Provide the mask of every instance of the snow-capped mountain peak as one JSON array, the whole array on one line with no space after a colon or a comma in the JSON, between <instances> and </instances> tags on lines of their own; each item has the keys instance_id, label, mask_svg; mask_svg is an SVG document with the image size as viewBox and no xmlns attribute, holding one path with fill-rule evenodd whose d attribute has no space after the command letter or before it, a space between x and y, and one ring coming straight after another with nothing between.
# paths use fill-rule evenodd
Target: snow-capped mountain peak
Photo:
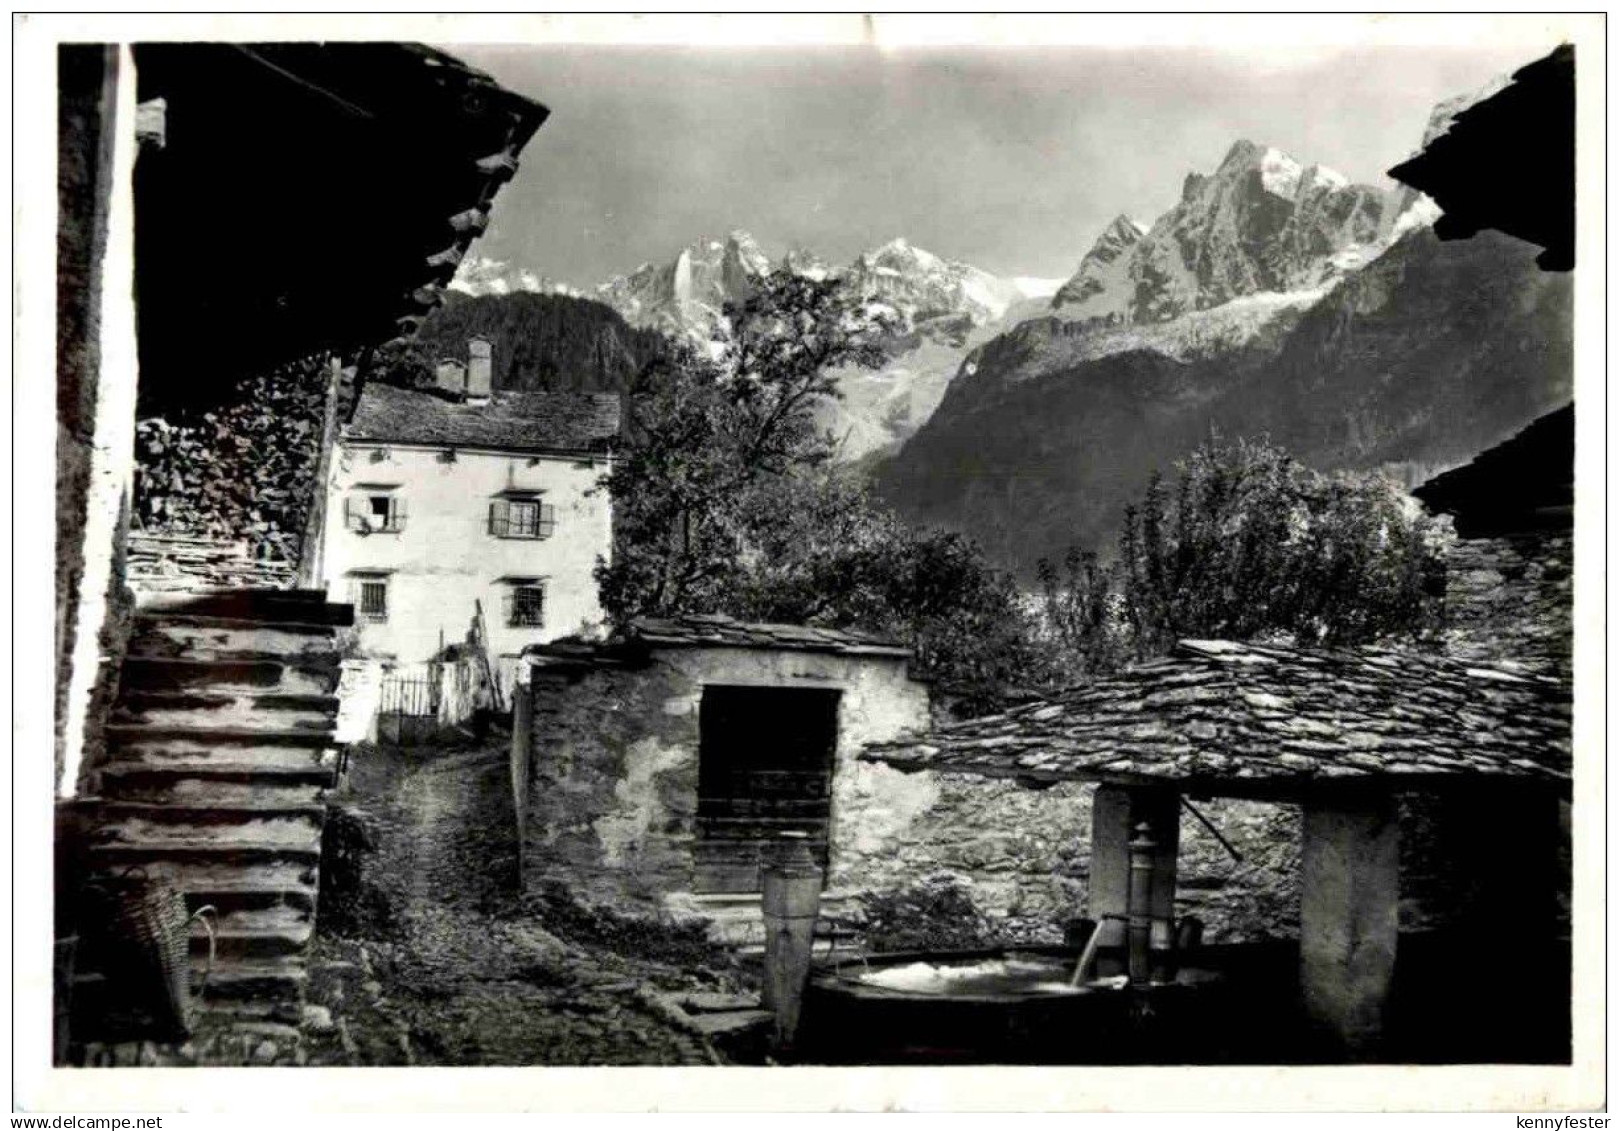
<instances>
[{"instance_id":1,"label":"snow-capped mountain peak","mask_svg":"<svg viewBox=\"0 0 1619 1131\"><path fill-rule=\"evenodd\" d=\"M517 267L505 261L479 256L471 256L462 261L447 289L470 296L503 295L517 293L557 294L579 298L582 294L577 288L558 282L527 268Z\"/></svg>"},{"instance_id":2,"label":"snow-capped mountain peak","mask_svg":"<svg viewBox=\"0 0 1619 1131\"><path fill-rule=\"evenodd\" d=\"M1052 302L1052 311L1065 320L1105 324L1160 322L1251 295L1315 291L1349 267L1364 262L1385 247L1397 201L1393 193L1371 186L1353 184L1339 172L1318 164L1306 166L1279 149L1244 139L1233 144L1212 174L1189 173L1179 203L1145 231L1122 216L1111 223Z\"/></svg>"},{"instance_id":3,"label":"snow-capped mountain peak","mask_svg":"<svg viewBox=\"0 0 1619 1131\"><path fill-rule=\"evenodd\" d=\"M802 248L793 248L783 255L781 267L791 274L818 281L828 278L832 272L831 267L822 259L809 250Z\"/></svg>"}]
</instances>

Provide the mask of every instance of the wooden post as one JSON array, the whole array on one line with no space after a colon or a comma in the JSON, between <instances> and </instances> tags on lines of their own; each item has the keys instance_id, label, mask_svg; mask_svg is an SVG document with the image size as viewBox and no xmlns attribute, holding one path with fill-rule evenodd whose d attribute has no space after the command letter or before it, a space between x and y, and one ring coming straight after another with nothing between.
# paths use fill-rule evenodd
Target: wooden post
<instances>
[{"instance_id":1,"label":"wooden post","mask_svg":"<svg viewBox=\"0 0 1619 1131\"><path fill-rule=\"evenodd\" d=\"M520 888L524 877L523 858L525 849L529 775L531 754L532 702L532 682L525 682L514 687L510 766L517 835L518 874Z\"/></svg>"},{"instance_id":2,"label":"wooden post","mask_svg":"<svg viewBox=\"0 0 1619 1131\"><path fill-rule=\"evenodd\" d=\"M334 354L328 363L330 369L317 464L313 487L313 494L300 545L296 584L300 588L314 588L320 583L324 570L324 532L328 486L336 428L337 409L342 381L342 360Z\"/></svg>"},{"instance_id":3,"label":"wooden post","mask_svg":"<svg viewBox=\"0 0 1619 1131\"><path fill-rule=\"evenodd\" d=\"M1303 808L1301 928L1301 984L1307 1013L1350 1053L1366 1052L1381 1038L1395 962L1398 933L1399 860L1398 813L1392 796L1378 796L1306 803Z\"/></svg>"},{"instance_id":4,"label":"wooden post","mask_svg":"<svg viewBox=\"0 0 1619 1131\"><path fill-rule=\"evenodd\" d=\"M762 884L761 906L765 930L765 975L762 1002L775 1013L774 1046L777 1051L791 1050L796 1033L804 988L810 968L814 927L818 914L823 878L821 870L814 862L804 833L786 833L766 847L766 857L761 870Z\"/></svg>"}]
</instances>

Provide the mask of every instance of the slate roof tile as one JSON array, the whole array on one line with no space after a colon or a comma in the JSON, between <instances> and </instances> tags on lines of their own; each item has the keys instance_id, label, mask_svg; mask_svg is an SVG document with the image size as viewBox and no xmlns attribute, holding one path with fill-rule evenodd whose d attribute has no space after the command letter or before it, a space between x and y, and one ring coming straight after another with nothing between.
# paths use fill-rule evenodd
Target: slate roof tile
<instances>
[{"instance_id":1,"label":"slate roof tile","mask_svg":"<svg viewBox=\"0 0 1619 1131\"><path fill-rule=\"evenodd\" d=\"M620 403L617 394L495 392L487 403L471 404L452 400L431 391L404 389L373 382L365 387L351 421L344 428L344 438L350 440L490 448L520 452L594 453L607 451L620 434Z\"/></svg>"},{"instance_id":2,"label":"slate roof tile","mask_svg":"<svg viewBox=\"0 0 1619 1131\"><path fill-rule=\"evenodd\" d=\"M1106 778L1173 783L1213 794L1234 780L1283 787L1323 780L1371 781L1383 775L1407 788L1413 779L1530 779L1566 788L1571 776L1571 693L1566 683L1542 676L1483 668L1435 655L1384 648L1329 651L1221 641L1182 641L1171 656L997 714L950 724L929 734L869 745L860 757L906 769L1011 777L1036 766L1044 776L1066 779Z\"/></svg>"},{"instance_id":3,"label":"slate roof tile","mask_svg":"<svg viewBox=\"0 0 1619 1131\"><path fill-rule=\"evenodd\" d=\"M829 653L857 657L909 658L911 650L897 641L860 631L799 625L743 622L724 615L696 614L673 618L635 618L617 637L598 647L610 653L637 646L660 648L693 647L725 647ZM556 644L530 649L537 654L552 654Z\"/></svg>"}]
</instances>

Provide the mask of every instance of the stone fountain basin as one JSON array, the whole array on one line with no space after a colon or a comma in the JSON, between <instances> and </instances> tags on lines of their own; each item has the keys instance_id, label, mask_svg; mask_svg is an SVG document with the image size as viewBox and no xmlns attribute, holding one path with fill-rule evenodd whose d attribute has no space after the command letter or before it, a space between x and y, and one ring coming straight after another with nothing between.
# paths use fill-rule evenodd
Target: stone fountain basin
<instances>
[{"instance_id":1,"label":"stone fountain basin","mask_svg":"<svg viewBox=\"0 0 1619 1131\"><path fill-rule=\"evenodd\" d=\"M1077 988L1068 984L1079 951L1068 946L947 952L912 952L846 959L824 965L812 973L805 995L802 1020L806 1059L838 1063L1108 1063L1124 1053L1128 1035L1138 1032L1142 995L1127 992L1124 978L1097 979ZM1207 971L1186 970L1174 985L1155 987L1147 993L1166 1020L1179 1011L1178 1001L1204 993L1210 979Z\"/></svg>"}]
</instances>

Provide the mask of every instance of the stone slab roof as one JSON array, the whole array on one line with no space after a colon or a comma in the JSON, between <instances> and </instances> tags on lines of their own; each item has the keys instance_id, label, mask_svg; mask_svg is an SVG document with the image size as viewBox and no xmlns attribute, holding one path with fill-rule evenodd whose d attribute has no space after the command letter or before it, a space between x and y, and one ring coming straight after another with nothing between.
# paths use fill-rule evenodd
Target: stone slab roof
<instances>
[{"instance_id":1,"label":"stone slab roof","mask_svg":"<svg viewBox=\"0 0 1619 1131\"><path fill-rule=\"evenodd\" d=\"M656 649L732 647L766 650L812 652L883 658L910 658L910 649L895 641L863 632L798 625L742 622L724 615L689 615L676 618L635 618L621 632L605 642L564 639L525 649L525 655L563 663L615 664Z\"/></svg>"},{"instance_id":2,"label":"stone slab roof","mask_svg":"<svg viewBox=\"0 0 1619 1131\"><path fill-rule=\"evenodd\" d=\"M856 655L910 656L910 650L896 641L857 631L787 624L745 623L723 615L690 615L678 618L638 618L630 623L627 636L654 647L734 647L823 652Z\"/></svg>"},{"instance_id":3,"label":"stone slab roof","mask_svg":"<svg viewBox=\"0 0 1619 1131\"><path fill-rule=\"evenodd\" d=\"M519 452L604 452L611 448L620 431L620 403L617 394L496 392L486 404L471 404L453 400L432 391L404 389L372 382L366 386L342 435L349 440L490 448Z\"/></svg>"},{"instance_id":4,"label":"stone slab roof","mask_svg":"<svg viewBox=\"0 0 1619 1131\"><path fill-rule=\"evenodd\" d=\"M951 724L929 734L868 746L860 757L900 768L1015 778L1033 786L1068 780L1110 781L1121 784L1169 784L1207 795L1279 797L1353 786L1406 789L1492 780L1538 782L1567 790L1571 773L1571 695L1566 684L1541 676L1481 668L1434 656L1382 649L1326 652L1253 644L1187 640L1170 656L1006 712Z\"/></svg>"}]
</instances>

